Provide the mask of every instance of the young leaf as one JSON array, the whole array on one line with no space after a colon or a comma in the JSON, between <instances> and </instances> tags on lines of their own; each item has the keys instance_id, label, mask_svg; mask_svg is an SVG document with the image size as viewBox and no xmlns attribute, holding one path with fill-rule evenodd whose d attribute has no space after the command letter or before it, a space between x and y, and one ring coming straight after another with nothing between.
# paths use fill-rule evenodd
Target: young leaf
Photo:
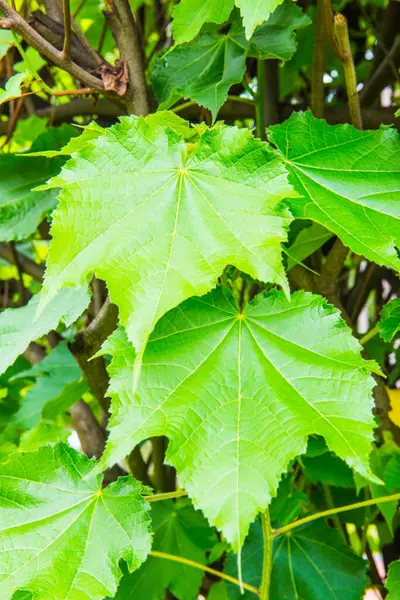
<instances>
[{"instance_id":1,"label":"young leaf","mask_svg":"<svg viewBox=\"0 0 400 600\"><path fill-rule=\"evenodd\" d=\"M391 342L395 336L400 330L400 299L396 298L385 305L381 313L379 324L379 328L380 334L384 341Z\"/></svg>"},{"instance_id":2,"label":"young leaf","mask_svg":"<svg viewBox=\"0 0 400 600\"><path fill-rule=\"evenodd\" d=\"M319 223L339 236L343 242L355 252L373 261L400 270L400 262L396 248L400 246L400 204L398 200L400 185L400 136L396 130L382 127L379 131L359 131L349 125L328 126L325 120L315 119L310 112L293 114L284 124L271 127L270 140L281 152L289 173L289 180L302 197L289 202L293 215L299 218L308 218Z\"/></svg>"},{"instance_id":3,"label":"young leaf","mask_svg":"<svg viewBox=\"0 0 400 600\"><path fill-rule=\"evenodd\" d=\"M181 44L189 41L196 37L205 22L211 22L221 24L227 20L234 6L234 0L199 0L182 0L174 7L173 14L173 25L172 27L174 40L176 44Z\"/></svg>"},{"instance_id":4,"label":"young leaf","mask_svg":"<svg viewBox=\"0 0 400 600\"><path fill-rule=\"evenodd\" d=\"M189 500L185 498L179 500L175 503L171 501L153 502L151 508L152 527L154 531L152 550L180 556L203 564L207 563L206 554L216 543L215 535L200 511L195 511ZM179 600L196 600L203 576L202 571L186 565L150 556L137 572L123 576L114 600L164 600L167 588Z\"/></svg>"},{"instance_id":5,"label":"young leaf","mask_svg":"<svg viewBox=\"0 0 400 600\"><path fill-rule=\"evenodd\" d=\"M10 100L20 97L22 93L21 88L23 84L29 77L29 72L23 72L14 75L7 81L5 85L5 89L0 89L0 105Z\"/></svg>"},{"instance_id":6,"label":"young leaf","mask_svg":"<svg viewBox=\"0 0 400 600\"><path fill-rule=\"evenodd\" d=\"M41 417L45 419L52 420L79 399L89 389L86 380L82 380L82 373L75 360L68 349L66 342L62 342L44 359L32 368L17 375L18 378L24 377L28 378L37 376L36 383L23 398L21 407L13 416L10 423L11 427L19 429L30 429L36 426Z\"/></svg>"},{"instance_id":7,"label":"young leaf","mask_svg":"<svg viewBox=\"0 0 400 600\"><path fill-rule=\"evenodd\" d=\"M49 184L62 187L59 206L54 215L51 243L41 305L42 309L60 289L67 285L82 285L94 272L107 283L111 299L119 308L121 321L136 349L140 352L156 322L165 312L193 294L201 294L213 287L226 264L231 264L258 279L277 283L287 290L286 278L281 264L280 243L285 239L288 214L280 209L280 200L294 193L287 183L283 165L267 145L253 138L249 130L220 126L205 131L194 149L169 128L152 128L142 117L127 117L96 140L88 143Z\"/></svg>"},{"instance_id":8,"label":"young leaf","mask_svg":"<svg viewBox=\"0 0 400 600\"><path fill-rule=\"evenodd\" d=\"M387 600L400 600L400 561L396 561L391 563L389 568L388 575L385 585L390 594L387 596Z\"/></svg>"},{"instance_id":9,"label":"young leaf","mask_svg":"<svg viewBox=\"0 0 400 600\"><path fill-rule=\"evenodd\" d=\"M113 464L139 442L151 436L166 435L170 439L166 461L176 467L182 485L189 493L194 503L237 549L241 546L249 526L258 512L267 507L290 460L305 451L308 434L324 435L329 448L356 470L374 479L367 463L374 426L371 392L374 383L368 371L377 369L376 364L361 358L359 345L339 316L338 311L327 304L323 298L303 292L295 293L289 302L281 291L258 296L241 314L227 290L219 288L206 296L189 300L163 318L157 325L144 354L141 374L136 394L132 393L132 373L136 353L120 340L117 352L110 367L111 383L109 391L113 400L110 434L102 465Z\"/></svg>"},{"instance_id":10,"label":"young leaf","mask_svg":"<svg viewBox=\"0 0 400 600\"><path fill-rule=\"evenodd\" d=\"M0 526L1 536L0 549L0 593L2 599L9 600L17 589L31 591L34 598L50 598L54 600L101 600L109 594L115 593L121 574L118 561L124 558L130 571L142 564L150 549L150 540L148 508L141 494L141 485L131 477L124 477L102 490L102 477L94 474L93 468L95 463L62 442L53 447L45 446L35 452L13 454L7 463L0 464Z\"/></svg>"},{"instance_id":11,"label":"young leaf","mask_svg":"<svg viewBox=\"0 0 400 600\"><path fill-rule=\"evenodd\" d=\"M5 241L24 239L33 233L43 218L53 210L57 203L55 190L37 192L32 189L43 183L50 177L58 173L65 161L64 157L54 160L39 158L26 158L30 155L12 153L0 153L0 191L1 195L0 208L0 240ZM57 128L53 128L40 135L33 144L32 149L34 153L49 149L56 150L65 145L72 135L77 135L76 129L68 125Z\"/></svg>"},{"instance_id":12,"label":"young leaf","mask_svg":"<svg viewBox=\"0 0 400 600\"><path fill-rule=\"evenodd\" d=\"M0 313L0 373L4 372L7 367L13 364L18 355L24 352L30 342L45 334L49 331L56 328L60 320L67 326L73 323L81 314L88 304L90 300L87 285L77 290L70 288L62 289L50 303L44 312L37 316L37 312L40 301L40 293L34 296L25 307L8 309Z\"/></svg>"},{"instance_id":13,"label":"young leaf","mask_svg":"<svg viewBox=\"0 0 400 600\"><path fill-rule=\"evenodd\" d=\"M339 534L323 521L316 521L275 537L273 547L273 559L270 590L270 598L284 600L360 600L366 587L366 562L351 551L341 540ZM242 560L243 580L257 587L261 584L263 553L263 539L260 525L257 521L251 527L242 552ZM253 600L255 595L247 592L242 596L239 589L235 586L227 584L229 600ZM237 576L237 561L235 555L228 555L225 570L230 575Z\"/></svg>"}]
</instances>

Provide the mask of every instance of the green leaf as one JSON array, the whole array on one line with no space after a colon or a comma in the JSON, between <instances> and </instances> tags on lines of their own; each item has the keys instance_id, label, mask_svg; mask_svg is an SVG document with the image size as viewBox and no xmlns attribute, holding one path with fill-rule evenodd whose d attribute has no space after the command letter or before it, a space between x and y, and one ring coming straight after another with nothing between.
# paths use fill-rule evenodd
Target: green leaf
<instances>
[{"instance_id":1,"label":"green leaf","mask_svg":"<svg viewBox=\"0 0 400 600\"><path fill-rule=\"evenodd\" d=\"M270 16L275 10L279 4L281 4L283 0L235 0L235 4L239 7L243 20L246 32L247 39L250 39L256 27L265 21L267 21Z\"/></svg>"},{"instance_id":2,"label":"green leaf","mask_svg":"<svg viewBox=\"0 0 400 600\"><path fill-rule=\"evenodd\" d=\"M400 561L396 561L391 563L389 568L388 575L385 585L390 594L387 596L387 600L400 600Z\"/></svg>"},{"instance_id":3,"label":"green leaf","mask_svg":"<svg viewBox=\"0 0 400 600\"><path fill-rule=\"evenodd\" d=\"M59 425L53 422L48 422L40 421L37 426L25 432L21 435L18 449L23 452L36 450L43 446L51 443L53 444L57 442L66 442L71 434L71 430L63 425Z\"/></svg>"},{"instance_id":4,"label":"green leaf","mask_svg":"<svg viewBox=\"0 0 400 600\"><path fill-rule=\"evenodd\" d=\"M215 535L200 511L195 511L191 503L186 499L181 499L175 503L171 501L156 502L152 503L151 510L152 526L154 533L152 550L180 556L203 564L207 564L206 553L212 548L216 541ZM150 556L137 572L123 577L114 600L164 600L167 588L179 600L196 600L203 576L202 571L186 565Z\"/></svg>"},{"instance_id":5,"label":"green leaf","mask_svg":"<svg viewBox=\"0 0 400 600\"><path fill-rule=\"evenodd\" d=\"M400 330L400 299L396 298L385 305L381 313L380 317L379 326L380 336L387 342L391 342Z\"/></svg>"},{"instance_id":6,"label":"green leaf","mask_svg":"<svg viewBox=\"0 0 400 600\"><path fill-rule=\"evenodd\" d=\"M0 519L1 543L0 566L0 593L2 599L9 600L17 589L31 591L34 599L47 598L54 600L88 600L102 600L106 595L115 593L121 574L118 564L120 559L126 560L130 571L140 566L150 550L150 541L148 507L141 494L141 485L130 476L123 477L102 490L102 476L93 474L95 463L61 442L54 447L46 446L35 452L13 454L7 463L0 464Z\"/></svg>"},{"instance_id":7,"label":"green leaf","mask_svg":"<svg viewBox=\"0 0 400 600\"><path fill-rule=\"evenodd\" d=\"M383 481L385 480L385 476L388 466L398 450L397 447L387 443L378 448L379 447L374 447L370 459L371 468L376 475ZM397 510L398 501L392 501L394 502L380 503L376 503L385 520L392 535L393 535L393 520ZM391 494L390 491L386 485L370 482L369 486L372 498L377 498Z\"/></svg>"},{"instance_id":8,"label":"green leaf","mask_svg":"<svg viewBox=\"0 0 400 600\"><path fill-rule=\"evenodd\" d=\"M298 518L302 510L309 502L307 497L304 493L293 489L293 477L291 473L289 473L280 481L278 489L277 495L273 498L269 508L271 522L284 526Z\"/></svg>"},{"instance_id":9,"label":"green leaf","mask_svg":"<svg viewBox=\"0 0 400 600\"><path fill-rule=\"evenodd\" d=\"M86 380L82 380L82 373L71 353L68 349L66 342L62 342L45 358L31 369L17 375L18 378L25 377L37 377L36 383L23 398L21 407L13 416L10 423L11 427L19 429L30 429L35 426L41 418L52 420L79 399L89 388Z\"/></svg>"},{"instance_id":10,"label":"green leaf","mask_svg":"<svg viewBox=\"0 0 400 600\"><path fill-rule=\"evenodd\" d=\"M1 59L6 55L8 51L14 44L14 38L12 32L9 30L4 29L0 29L0 59Z\"/></svg>"},{"instance_id":11,"label":"green leaf","mask_svg":"<svg viewBox=\"0 0 400 600\"><path fill-rule=\"evenodd\" d=\"M349 125L330 126L323 120L315 119L310 112L293 114L286 123L271 127L270 139L281 152L289 173L289 180L302 197L289 202L292 213L299 218L308 218L319 223L340 237L344 244L356 252L377 263L400 269L400 262L396 249L400 244L400 204L398 200L400 185L400 136L396 130L383 127L377 131L359 131Z\"/></svg>"},{"instance_id":12,"label":"green leaf","mask_svg":"<svg viewBox=\"0 0 400 600\"><path fill-rule=\"evenodd\" d=\"M25 307L8 309L0 313L0 373L4 372L27 347L31 342L57 327L60 320L67 326L71 325L81 314L89 302L89 297L87 285L78 290L69 288L61 290L42 313L37 317L37 312L40 301L40 293L34 296Z\"/></svg>"},{"instance_id":13,"label":"green leaf","mask_svg":"<svg viewBox=\"0 0 400 600\"><path fill-rule=\"evenodd\" d=\"M283 3L278 2L279 5L265 23L256 28L250 39L246 41L246 45L249 49L248 56L265 59L276 58L285 61L290 60L295 53L297 48L295 30L301 29L307 26L311 23L311 19L297 6L290 0L283 0Z\"/></svg>"},{"instance_id":14,"label":"green leaf","mask_svg":"<svg viewBox=\"0 0 400 600\"><path fill-rule=\"evenodd\" d=\"M21 148L29 148L34 141L42 134L44 133L47 127L48 119L34 115L33 115L25 119L19 119L14 133L12 137L12 142Z\"/></svg>"},{"instance_id":15,"label":"green leaf","mask_svg":"<svg viewBox=\"0 0 400 600\"><path fill-rule=\"evenodd\" d=\"M384 481L387 487L392 493L400 491L400 452L396 452L392 457L386 466L384 474Z\"/></svg>"},{"instance_id":16,"label":"green leaf","mask_svg":"<svg viewBox=\"0 0 400 600\"><path fill-rule=\"evenodd\" d=\"M346 600L360 600L366 587L366 562L351 551L341 540L337 531L328 527L322 519L290 531L274 538L270 597L282 600ZM244 581L258 587L261 582L263 551L263 539L260 525L257 521L251 527L242 552L242 568ZM250 600L254 598L254 594L247 592L242 596L239 589L235 585L227 584L229 600ZM225 570L230 575L237 576L237 561L235 555L228 555Z\"/></svg>"},{"instance_id":17,"label":"green leaf","mask_svg":"<svg viewBox=\"0 0 400 600\"><path fill-rule=\"evenodd\" d=\"M151 76L152 86L162 109L171 107L181 96L189 98L210 109L214 119L227 98L228 92L231 86L242 81L246 66L246 55L264 58L277 58L288 61L296 50L294 30L309 25L310 19L292 2L288 0L281 5L266 23L258 28L250 40L246 40L244 29L239 19L235 19L227 32L220 34L217 27L206 27L196 39L191 42L174 48L155 61Z\"/></svg>"},{"instance_id":18,"label":"green leaf","mask_svg":"<svg viewBox=\"0 0 400 600\"><path fill-rule=\"evenodd\" d=\"M354 488L354 481L352 471L343 461L331 452L327 452L320 456L312 457L305 456L300 459L304 467L304 475L313 483L319 483L340 487Z\"/></svg>"},{"instance_id":19,"label":"green leaf","mask_svg":"<svg viewBox=\"0 0 400 600\"><path fill-rule=\"evenodd\" d=\"M221 125L205 131L194 149L169 128L151 128L143 118L126 117L96 140L88 143L49 184L62 187L59 206L54 215L51 243L41 305L42 309L61 288L67 285L82 285L94 273L106 281L112 301L119 307L121 321L137 351L141 351L157 320L167 311L189 296L204 293L215 285L226 264L232 264L257 279L277 283L287 290L286 278L281 263L280 244L285 238L288 213L280 208L280 200L293 193L287 183L283 166L267 145L252 137L251 132Z\"/></svg>"},{"instance_id":20,"label":"green leaf","mask_svg":"<svg viewBox=\"0 0 400 600\"><path fill-rule=\"evenodd\" d=\"M222 531L229 542L237 549L241 546L249 526L256 514L267 507L290 460L305 451L308 434L324 435L329 448L355 469L373 479L368 460L374 424L371 393L374 383L368 371L377 369L376 363L362 360L359 346L335 308L329 306L323 298L303 292L295 293L289 302L281 291L258 296L241 315L232 296L224 289L218 288L207 296L191 299L166 315L157 325L144 354L141 374L136 394L132 393L132 373L136 353L121 342L110 367L112 407L109 438L102 465L113 464L139 442L152 436L165 435L170 439L166 461L177 469L181 484L209 520Z\"/></svg>"},{"instance_id":21,"label":"green leaf","mask_svg":"<svg viewBox=\"0 0 400 600\"><path fill-rule=\"evenodd\" d=\"M196 37L205 22L211 22L221 24L227 20L234 6L234 0L218 0L218 3L214 0L182 0L174 7L173 16L173 25L172 27L174 40L176 44L181 44L189 41Z\"/></svg>"},{"instance_id":22,"label":"green leaf","mask_svg":"<svg viewBox=\"0 0 400 600\"><path fill-rule=\"evenodd\" d=\"M221 34L216 31L208 31L202 34L192 42L175 48L155 61L151 77L153 89L162 109L171 107L181 96L189 98L206 107L211 111L214 121L220 108L226 101L230 87L234 84L242 81L246 67L246 49L241 45L242 29L240 24L236 23L227 34Z\"/></svg>"},{"instance_id":23,"label":"green leaf","mask_svg":"<svg viewBox=\"0 0 400 600\"><path fill-rule=\"evenodd\" d=\"M82 149L88 142L96 139L100 136L103 135L105 130L94 122L92 122L83 128L83 133L79 134L79 130L74 129L74 135L68 142L62 145L58 148L51 150L44 149L42 150L30 152L27 156L31 157L36 156L44 156L50 158L58 156L69 156Z\"/></svg>"},{"instance_id":24,"label":"green leaf","mask_svg":"<svg viewBox=\"0 0 400 600\"><path fill-rule=\"evenodd\" d=\"M0 153L0 240L5 241L24 239L33 233L43 218L53 210L57 204L56 192L52 190L37 192L32 190L38 185L43 183L50 177L58 173L65 161L64 157L54 160L39 158L27 158L28 155L13 153ZM76 131L72 126L66 125L59 128L51 128L37 138L32 147L33 152L49 149L56 149L65 144Z\"/></svg>"},{"instance_id":25,"label":"green leaf","mask_svg":"<svg viewBox=\"0 0 400 600\"><path fill-rule=\"evenodd\" d=\"M0 89L0 105L10 100L21 97L22 92L21 87L26 80L30 77L29 73L27 71L13 75L5 84L5 89Z\"/></svg>"},{"instance_id":26,"label":"green leaf","mask_svg":"<svg viewBox=\"0 0 400 600\"><path fill-rule=\"evenodd\" d=\"M290 246L289 248L294 257L299 261L302 261L312 254L334 235L331 232L317 223L312 223L311 226L305 228L300 231L295 240ZM288 271L297 264L293 258L288 257L287 265ZM295 221L296 224L299 221Z\"/></svg>"}]
</instances>

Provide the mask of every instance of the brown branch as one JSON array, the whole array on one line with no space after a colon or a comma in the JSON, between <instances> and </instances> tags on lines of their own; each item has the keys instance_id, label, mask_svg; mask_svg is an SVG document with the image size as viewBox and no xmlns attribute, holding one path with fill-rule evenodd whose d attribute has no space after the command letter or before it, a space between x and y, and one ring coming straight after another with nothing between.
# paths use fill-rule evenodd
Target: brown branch
<instances>
[{"instance_id":1,"label":"brown branch","mask_svg":"<svg viewBox=\"0 0 400 600\"><path fill-rule=\"evenodd\" d=\"M43 281L44 273L44 268L42 265L38 264L32 260L21 253L16 252L18 259L19 265L23 272L29 275L39 282ZM8 245L4 243L0 243L0 257L6 260L11 264L15 264L13 254L11 249Z\"/></svg>"},{"instance_id":2,"label":"brown branch","mask_svg":"<svg viewBox=\"0 0 400 600\"><path fill-rule=\"evenodd\" d=\"M71 417L72 424L78 435L83 451L90 457L100 458L104 450L106 439L105 433L95 417L89 406L80 398L69 410Z\"/></svg>"},{"instance_id":3,"label":"brown branch","mask_svg":"<svg viewBox=\"0 0 400 600\"><path fill-rule=\"evenodd\" d=\"M324 116L325 96L323 77L325 71L326 55L326 37L325 0L317 0L317 9L313 52L312 61L311 103L311 109L315 117L321 118Z\"/></svg>"},{"instance_id":4,"label":"brown branch","mask_svg":"<svg viewBox=\"0 0 400 600\"><path fill-rule=\"evenodd\" d=\"M279 59L269 59L265 61L265 83L264 106L264 121L266 126L274 125L279 122Z\"/></svg>"},{"instance_id":5,"label":"brown branch","mask_svg":"<svg viewBox=\"0 0 400 600\"><path fill-rule=\"evenodd\" d=\"M400 64L400 34L395 40L392 47L379 66L374 72L372 76L365 84L360 96L360 101L364 104L368 104L373 103L390 79L393 64L397 66Z\"/></svg>"},{"instance_id":6,"label":"brown branch","mask_svg":"<svg viewBox=\"0 0 400 600\"><path fill-rule=\"evenodd\" d=\"M80 332L69 345L70 350L74 356L89 383L91 390L106 414L108 413L109 405L109 400L106 396L108 385L108 375L103 357L98 357L92 360L90 360L98 351L105 340L114 330L117 326L118 310L116 306L110 302L109 297L105 302L102 308L96 317L87 328Z\"/></svg>"},{"instance_id":7,"label":"brown branch","mask_svg":"<svg viewBox=\"0 0 400 600\"><path fill-rule=\"evenodd\" d=\"M7 18L0 20L0 27L11 29L20 35L21 37L41 54L56 65L65 70L88 87L95 89L100 92L104 93L104 86L101 80L86 71L50 44L39 34L15 11L7 4L6 0L0 0L0 11Z\"/></svg>"},{"instance_id":8,"label":"brown branch","mask_svg":"<svg viewBox=\"0 0 400 600\"><path fill-rule=\"evenodd\" d=\"M64 57L69 57L70 53L71 45L71 19L70 4L70 0L63 0L63 6L64 28L64 43L62 53Z\"/></svg>"},{"instance_id":9,"label":"brown branch","mask_svg":"<svg viewBox=\"0 0 400 600\"><path fill-rule=\"evenodd\" d=\"M106 18L120 53L121 60L126 63L128 72L128 87L126 95L126 103L128 114L134 114L146 115L150 112L147 88L144 71L144 65L137 27L129 4L129 0L109 0L110 10L105 13Z\"/></svg>"},{"instance_id":10,"label":"brown branch","mask_svg":"<svg viewBox=\"0 0 400 600\"><path fill-rule=\"evenodd\" d=\"M336 41L333 28L333 15L331 7L331 3L330 0L324 0L325 18L326 29L328 36L330 40L331 46L336 55L340 60L342 59L340 50Z\"/></svg>"}]
</instances>

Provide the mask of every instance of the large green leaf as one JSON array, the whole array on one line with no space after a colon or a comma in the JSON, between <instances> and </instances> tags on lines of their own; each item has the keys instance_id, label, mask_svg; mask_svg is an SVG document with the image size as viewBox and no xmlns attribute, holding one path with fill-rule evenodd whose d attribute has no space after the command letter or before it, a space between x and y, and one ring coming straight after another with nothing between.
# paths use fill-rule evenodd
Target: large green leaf
<instances>
[{"instance_id":1,"label":"large green leaf","mask_svg":"<svg viewBox=\"0 0 400 600\"><path fill-rule=\"evenodd\" d=\"M389 595L387 596L387 600L400 600L400 561L397 561L390 564L388 575L385 586L389 591Z\"/></svg>"},{"instance_id":2,"label":"large green leaf","mask_svg":"<svg viewBox=\"0 0 400 600\"><path fill-rule=\"evenodd\" d=\"M275 494L278 483L290 460L305 451L308 435L313 433L325 436L328 447L359 472L373 478L368 463L373 426L371 389L374 383L368 372L377 368L375 364L361 359L359 345L339 316L338 311L327 304L323 298L303 292L294 294L289 302L281 291L261 295L241 314L227 290L218 288L207 296L191 299L164 317L157 325L144 354L141 376L136 394L132 393L132 376L134 353L118 334L119 342L110 368L112 407L109 438L102 465L113 464L139 442L151 436L165 435L170 439L166 461L176 467L182 485L211 522L219 528L236 549L241 546L249 526L258 512L264 509Z\"/></svg>"},{"instance_id":3,"label":"large green leaf","mask_svg":"<svg viewBox=\"0 0 400 600\"><path fill-rule=\"evenodd\" d=\"M379 327L380 334L383 339L387 342L391 342L395 336L400 330L400 299L398 298L391 301L385 305L380 316Z\"/></svg>"},{"instance_id":4,"label":"large green leaf","mask_svg":"<svg viewBox=\"0 0 400 600\"><path fill-rule=\"evenodd\" d=\"M41 314L37 316L38 307L40 302L40 293L34 296L25 307L4 310L0 315L0 373L4 372L6 368L12 364L19 355L25 351L30 342L56 328L61 319L66 326L71 325L81 314L89 302L89 297L87 285L79 289L67 288L60 291Z\"/></svg>"},{"instance_id":5,"label":"large green leaf","mask_svg":"<svg viewBox=\"0 0 400 600\"><path fill-rule=\"evenodd\" d=\"M278 58L285 61L292 57L296 49L295 30L307 26L311 20L296 6L290 0L286 0L271 16L266 23L257 28L251 39L247 40L240 20L234 18L229 30L220 34L217 27L206 26L200 35L194 40L171 50L155 61L151 76L152 85L161 108L169 108L181 97L190 98L210 109L214 118L227 98L228 92L232 84L241 82L245 72L247 56L263 58Z\"/></svg>"},{"instance_id":6,"label":"large green leaf","mask_svg":"<svg viewBox=\"0 0 400 600\"><path fill-rule=\"evenodd\" d=\"M102 490L102 476L95 475L93 469L95 463L61 442L53 447L45 446L37 451L12 455L9 461L0 465L0 594L2 599L9 600L17 589L29 590L35 599L67 600L102 600L106 595L115 593L121 574L118 561L124 558L130 571L138 567L146 557L150 549L149 515L146 503L141 494L141 485L128 475Z\"/></svg>"},{"instance_id":7,"label":"large green leaf","mask_svg":"<svg viewBox=\"0 0 400 600\"><path fill-rule=\"evenodd\" d=\"M66 158L45 159L40 157L30 158L25 155L14 153L0 153L0 240L6 241L23 239L31 235L44 217L53 210L57 203L55 190L37 192L32 190L37 186L44 183L48 178L58 173ZM78 133L74 127L65 125L60 128L50 129L38 137L32 146L32 151L55 150L65 145L70 138Z\"/></svg>"},{"instance_id":8,"label":"large green leaf","mask_svg":"<svg viewBox=\"0 0 400 600\"><path fill-rule=\"evenodd\" d=\"M400 270L400 262L396 248L400 247L400 204L398 200L400 189L400 136L396 130L383 127L377 131L359 131L349 125L328 126L324 120L315 119L310 112L293 114L289 120L271 128L270 140L278 147L281 152L289 173L289 180L302 196L290 202L290 208L296 217L314 220L339 236L343 242L355 252L373 261Z\"/></svg>"},{"instance_id":9,"label":"large green leaf","mask_svg":"<svg viewBox=\"0 0 400 600\"><path fill-rule=\"evenodd\" d=\"M186 499L181 499L175 503L171 501L156 502L152 503L151 511L152 525L154 535L152 550L179 556L199 563L206 564L206 552L210 550L216 542L215 535L200 511L195 511L191 503ZM150 556L138 571L123 577L114 600L164 600L168 588L177 600L196 600L203 576L202 571L186 565Z\"/></svg>"},{"instance_id":10,"label":"large green leaf","mask_svg":"<svg viewBox=\"0 0 400 600\"><path fill-rule=\"evenodd\" d=\"M283 165L267 145L252 137L251 132L221 125L205 131L196 146L188 145L170 128L153 128L141 117L126 117L102 136L86 145L49 184L61 187L60 204L54 214L52 237L42 298L42 308L65 285L82 285L94 273L107 282L111 299L119 308L121 321L136 349L140 351L158 319L168 310L189 296L203 293L213 287L226 264L231 264L260 280L278 283L287 289L286 278L281 264L280 243L286 236L287 213L279 207L281 199L293 193L287 182Z\"/></svg>"},{"instance_id":11,"label":"large green leaf","mask_svg":"<svg viewBox=\"0 0 400 600\"><path fill-rule=\"evenodd\" d=\"M43 360L28 371L21 373L16 377L37 377L35 385L30 389L24 397L20 408L13 416L10 423L11 427L24 430L36 426L41 417L45 419L52 420L79 399L89 389L86 380L82 380L82 373L71 353L68 349L66 342L62 342Z\"/></svg>"},{"instance_id":12,"label":"large green leaf","mask_svg":"<svg viewBox=\"0 0 400 600\"><path fill-rule=\"evenodd\" d=\"M317 521L278 536L274 540L270 598L286 600L361 600L367 583L365 561L353 553L341 540L338 532L328 527L324 521ZM263 540L260 524L255 522L251 528L243 549L242 556L243 580L258 587L261 582L263 551ZM232 600L253 600L254 594L246 591L243 597L236 586L228 585L228 597ZM225 570L230 574L236 576L236 557L229 555Z\"/></svg>"},{"instance_id":13,"label":"large green leaf","mask_svg":"<svg viewBox=\"0 0 400 600\"><path fill-rule=\"evenodd\" d=\"M296 261L302 261L312 254L334 235L331 232L317 223L312 223L309 227L305 227L299 232L294 241L289 248L291 254L288 258L287 265L288 270L298 264ZM295 225L296 224L302 221L294 221Z\"/></svg>"}]
</instances>

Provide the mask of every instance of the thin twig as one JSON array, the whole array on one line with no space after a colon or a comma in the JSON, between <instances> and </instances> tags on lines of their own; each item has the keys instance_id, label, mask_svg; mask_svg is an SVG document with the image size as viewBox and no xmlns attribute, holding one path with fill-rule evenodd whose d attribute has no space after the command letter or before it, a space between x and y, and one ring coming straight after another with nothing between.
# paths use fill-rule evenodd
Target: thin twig
<instances>
[{"instance_id":1,"label":"thin twig","mask_svg":"<svg viewBox=\"0 0 400 600\"><path fill-rule=\"evenodd\" d=\"M103 82L72 61L69 57L65 56L39 34L15 11L11 8L5 0L0 0L0 12L4 14L6 18L0 20L0 28L4 28L11 29L17 33L31 46L56 65L65 70L88 87L95 89L103 93L105 92Z\"/></svg>"},{"instance_id":2,"label":"thin twig","mask_svg":"<svg viewBox=\"0 0 400 600\"><path fill-rule=\"evenodd\" d=\"M63 0L63 5L64 27L64 43L62 53L64 57L68 57L70 55L71 45L71 19L70 4L70 0Z\"/></svg>"},{"instance_id":3,"label":"thin twig","mask_svg":"<svg viewBox=\"0 0 400 600\"><path fill-rule=\"evenodd\" d=\"M261 516L261 521L263 537L263 556L262 577L260 589L260 600L269 600L270 594L270 588L272 564L273 542L273 538L269 514L269 510L267 508Z\"/></svg>"},{"instance_id":4,"label":"thin twig","mask_svg":"<svg viewBox=\"0 0 400 600\"><path fill-rule=\"evenodd\" d=\"M342 59L339 47L338 48L337 42L335 38L333 27L333 15L331 7L331 3L330 0L324 0L325 15L326 29L328 36L330 40L332 49L340 60Z\"/></svg>"},{"instance_id":5,"label":"thin twig","mask_svg":"<svg viewBox=\"0 0 400 600\"><path fill-rule=\"evenodd\" d=\"M157 494L154 494L149 496L145 496L144 499L148 502L150 503L156 501L161 501L169 499L174 499L178 498L185 497L187 496L187 492L183 490L176 490L176 491Z\"/></svg>"}]
</instances>

